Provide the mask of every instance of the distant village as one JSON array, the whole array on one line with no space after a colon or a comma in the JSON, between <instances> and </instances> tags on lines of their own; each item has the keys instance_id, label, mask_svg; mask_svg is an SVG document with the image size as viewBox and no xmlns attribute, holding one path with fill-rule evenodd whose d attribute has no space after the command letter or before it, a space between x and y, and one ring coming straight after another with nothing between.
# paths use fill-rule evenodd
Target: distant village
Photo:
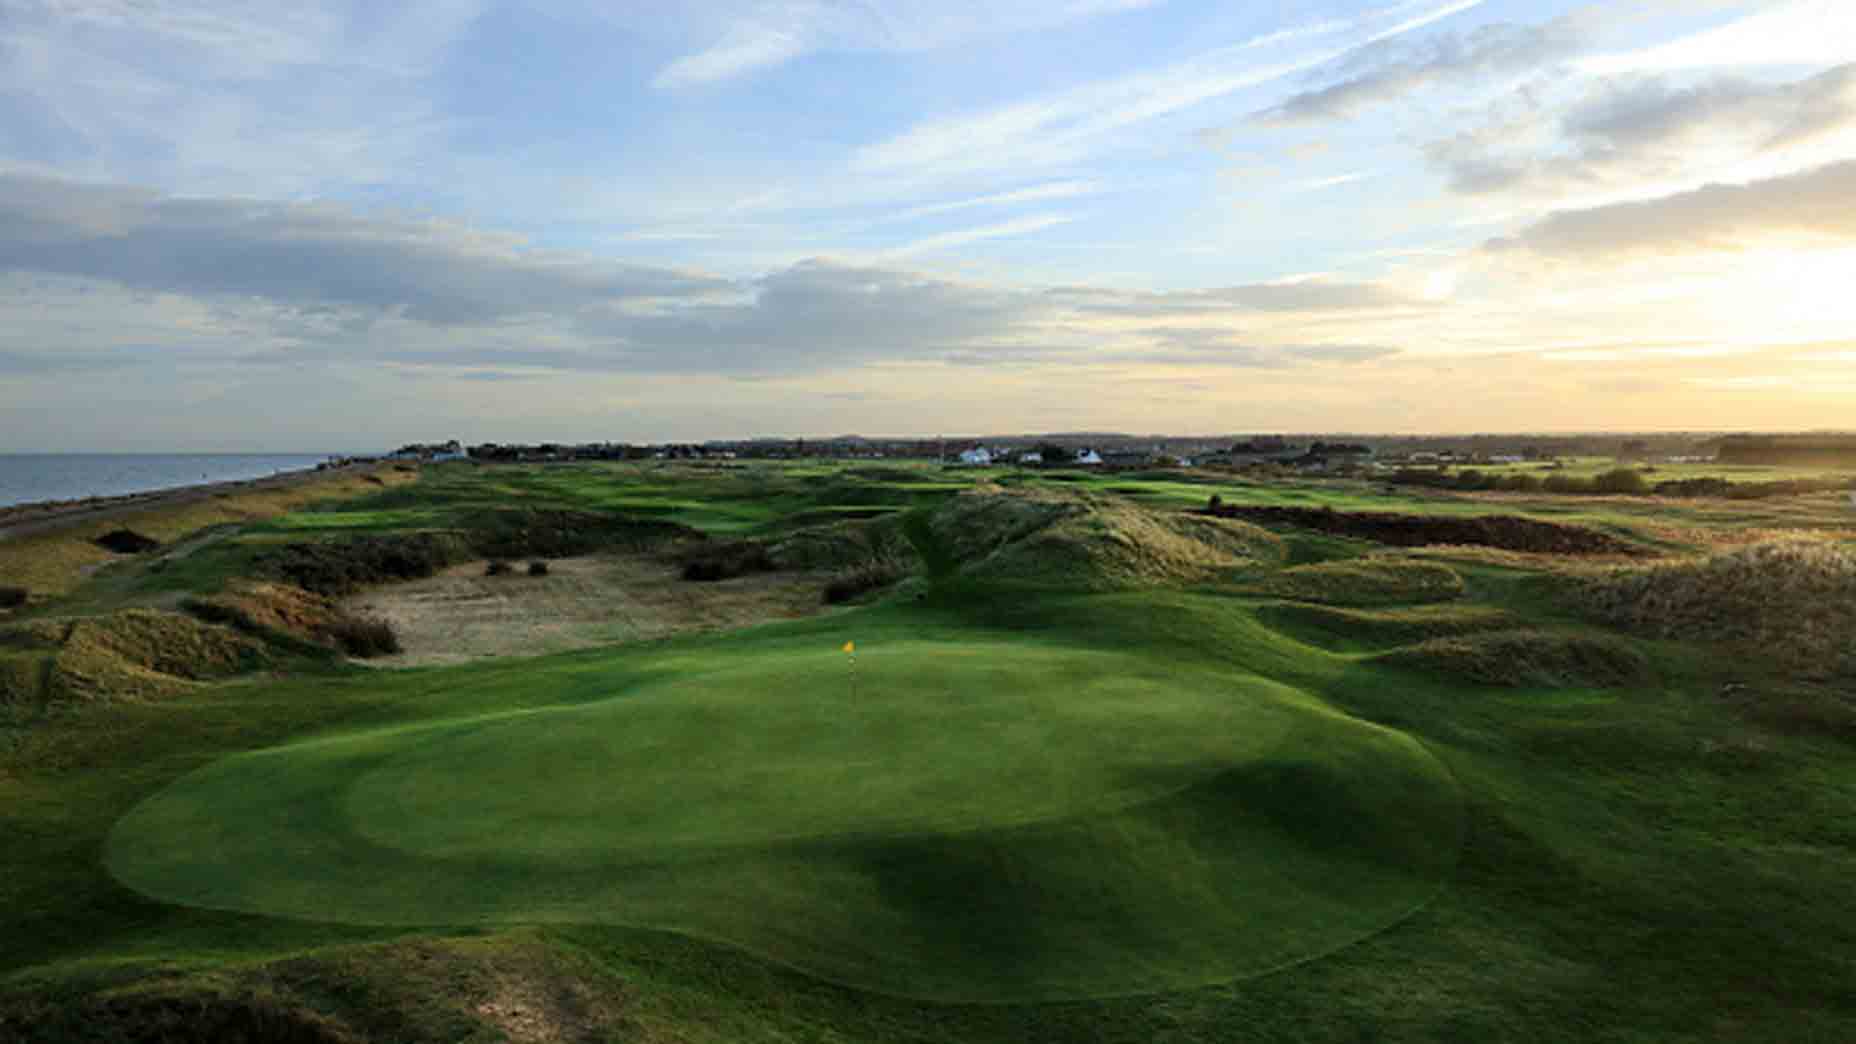
<instances>
[{"instance_id":1,"label":"distant village","mask_svg":"<svg viewBox=\"0 0 1856 1044\"><path fill-rule=\"evenodd\" d=\"M613 442L512 444L412 443L382 456L331 458L330 465L375 460L434 462L465 460L491 462L799 460L803 459L935 461L952 466L1277 469L1296 472L1355 473L1412 468L1472 467L1534 463L1549 466L1564 458L1610 457L1625 465L1715 461L1750 464L1817 464L1856 466L1856 435L1770 436L1666 433L1647 435L1298 436L1285 434L1212 437L1178 437L1091 433L974 438L875 439L862 437L720 440L691 443L640 444Z\"/></svg>"}]
</instances>

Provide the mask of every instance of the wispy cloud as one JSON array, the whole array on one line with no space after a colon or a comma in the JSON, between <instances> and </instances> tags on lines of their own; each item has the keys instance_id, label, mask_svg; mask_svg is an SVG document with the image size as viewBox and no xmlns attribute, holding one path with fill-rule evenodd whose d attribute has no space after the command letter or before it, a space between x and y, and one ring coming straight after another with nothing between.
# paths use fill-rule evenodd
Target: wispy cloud
<instances>
[{"instance_id":1,"label":"wispy cloud","mask_svg":"<svg viewBox=\"0 0 1856 1044\"><path fill-rule=\"evenodd\" d=\"M898 0L866 0L853 4L763 0L721 5L724 28L714 44L671 61L651 80L654 88L673 89L724 81L775 66L819 50L878 51L923 51L952 45L965 40L1051 26L1096 16L1148 7L1161 0L1023 0L1001 5L943 6Z\"/></svg>"},{"instance_id":2,"label":"wispy cloud","mask_svg":"<svg viewBox=\"0 0 1856 1044\"><path fill-rule=\"evenodd\" d=\"M1102 192L1106 186L1096 181L1059 181L1013 190L912 208L890 216L887 220L904 221L967 209L1076 198Z\"/></svg>"},{"instance_id":3,"label":"wispy cloud","mask_svg":"<svg viewBox=\"0 0 1856 1044\"><path fill-rule=\"evenodd\" d=\"M884 257L903 258L985 240L1023 235L1068 223L1075 220L1073 216L1061 214L1041 214L990 225L953 231L923 238L885 252Z\"/></svg>"},{"instance_id":4,"label":"wispy cloud","mask_svg":"<svg viewBox=\"0 0 1856 1044\"><path fill-rule=\"evenodd\" d=\"M1302 182L1295 186L1295 190L1304 192L1315 191L1347 184L1367 179L1376 175L1374 171L1359 171L1328 177L1314 179Z\"/></svg>"},{"instance_id":5,"label":"wispy cloud","mask_svg":"<svg viewBox=\"0 0 1856 1044\"><path fill-rule=\"evenodd\" d=\"M808 50L808 45L798 32L781 30L760 26L736 26L723 39L708 49L678 59L663 68L652 80L652 86L660 88L679 88L729 79L757 69L782 63Z\"/></svg>"},{"instance_id":6,"label":"wispy cloud","mask_svg":"<svg viewBox=\"0 0 1856 1044\"><path fill-rule=\"evenodd\" d=\"M1370 106L1382 103L1435 83L1527 71L1576 51L1584 42L1583 18L1568 17L1539 25L1484 25L1461 35L1447 34L1434 37L1415 48L1399 46L1392 35L1382 35L1349 57L1350 66L1366 65L1368 69L1316 90L1302 91L1254 115L1253 122L1266 125L1291 125L1350 117Z\"/></svg>"}]
</instances>

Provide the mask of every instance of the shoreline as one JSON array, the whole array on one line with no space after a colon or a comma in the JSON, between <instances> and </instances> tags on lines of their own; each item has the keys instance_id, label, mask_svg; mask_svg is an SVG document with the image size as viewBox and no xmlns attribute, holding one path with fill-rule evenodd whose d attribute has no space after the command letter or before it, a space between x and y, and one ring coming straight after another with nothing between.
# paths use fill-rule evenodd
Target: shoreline
<instances>
[{"instance_id":1,"label":"shoreline","mask_svg":"<svg viewBox=\"0 0 1856 1044\"><path fill-rule=\"evenodd\" d=\"M72 525L108 519L119 515L191 503L234 492L289 487L321 477L349 474L365 469L370 464L357 462L289 470L251 479L236 479L176 486L143 492L62 500L42 501L0 506L0 541L39 534Z\"/></svg>"}]
</instances>

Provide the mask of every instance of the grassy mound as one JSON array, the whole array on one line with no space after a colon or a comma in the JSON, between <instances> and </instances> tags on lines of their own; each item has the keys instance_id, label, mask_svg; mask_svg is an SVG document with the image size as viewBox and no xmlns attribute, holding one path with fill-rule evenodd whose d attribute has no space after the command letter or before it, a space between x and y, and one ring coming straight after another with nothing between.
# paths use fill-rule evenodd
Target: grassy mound
<instances>
[{"instance_id":1,"label":"grassy mound","mask_svg":"<svg viewBox=\"0 0 1856 1044\"><path fill-rule=\"evenodd\" d=\"M1282 541L1262 528L1246 523L1197 515L1159 513L1117 498L1089 494L1034 490L1005 491L994 487L959 496L930 516L929 528L935 539L969 575L1089 589L1104 589L1200 582L1264 561L1280 560Z\"/></svg>"},{"instance_id":2,"label":"grassy mound","mask_svg":"<svg viewBox=\"0 0 1856 1044\"><path fill-rule=\"evenodd\" d=\"M1450 601L1466 593L1462 578L1450 567L1441 563L1388 555L1370 555L1364 557L1308 564L1280 570L1254 585L1259 592L1293 600L1343 606L1368 607Z\"/></svg>"},{"instance_id":3,"label":"grassy mound","mask_svg":"<svg viewBox=\"0 0 1856 1044\"><path fill-rule=\"evenodd\" d=\"M158 698L188 691L195 683L229 676L262 666L271 659L262 642L178 613L133 608L104 616L67 621L41 621L0 632L0 701L22 709L60 702L93 702Z\"/></svg>"},{"instance_id":4,"label":"grassy mound","mask_svg":"<svg viewBox=\"0 0 1856 1044\"><path fill-rule=\"evenodd\" d=\"M486 939L411 939L382 944L332 947L309 954L201 974L173 971L127 987L113 986L80 1001L43 990L0 996L0 1039L13 1044L72 1044L85 1041L114 1044L360 1044L385 1041L513 1041L522 1044L590 1044L595 1041L641 1039L624 991L612 976L584 958L537 940L532 933L513 932Z\"/></svg>"},{"instance_id":5,"label":"grassy mound","mask_svg":"<svg viewBox=\"0 0 1856 1044\"><path fill-rule=\"evenodd\" d=\"M356 592L369 585L425 578L472 556L470 545L456 535L443 533L410 533L363 537L338 541L290 543L265 554L258 561L259 570L269 578L280 580L318 595L338 597Z\"/></svg>"},{"instance_id":6,"label":"grassy mound","mask_svg":"<svg viewBox=\"0 0 1856 1044\"><path fill-rule=\"evenodd\" d=\"M1814 674L1856 672L1856 549L1820 540L1801 538L1760 543L1699 559L1615 570L1582 582L1577 589L1578 602L1594 616L1633 631L1657 637L1737 642L1782 660L1795 669Z\"/></svg>"},{"instance_id":7,"label":"grassy mound","mask_svg":"<svg viewBox=\"0 0 1856 1044\"><path fill-rule=\"evenodd\" d=\"M907 537L901 516L891 515L876 520L847 522L801 530L785 538L771 549L771 557L780 567L798 569L829 569L834 572L823 591L823 600L830 605L853 601L871 592L883 590L924 570L922 557Z\"/></svg>"},{"instance_id":8,"label":"grassy mound","mask_svg":"<svg viewBox=\"0 0 1856 1044\"><path fill-rule=\"evenodd\" d=\"M1637 555L1645 549L1605 532L1587 527L1510 515L1490 515L1463 517L1381 512L1344 512L1331 509L1268 505L1210 505L1206 513L1270 524L1284 525L1404 547L1439 545L1487 547L1527 553Z\"/></svg>"},{"instance_id":9,"label":"grassy mound","mask_svg":"<svg viewBox=\"0 0 1856 1044\"><path fill-rule=\"evenodd\" d=\"M542 709L518 709L540 681L532 672L502 675L512 709L489 709L480 690L471 716L318 738L226 759L179 780L119 821L107 845L107 864L120 880L165 902L360 924L608 923L668 929L726 942L824 978L882 992L946 1000L1039 1000L1159 991L1260 973L1329 951L1393 923L1432 895L1454 862L1463 814L1454 782L1424 748L1401 734L1340 715L1295 689L1226 671L1030 642L896 642L859 650L855 687L844 655L810 642L741 649L722 661L681 656L642 676L631 659L562 661L560 682L593 693L602 674L615 678L609 698Z\"/></svg>"},{"instance_id":10,"label":"grassy mound","mask_svg":"<svg viewBox=\"0 0 1856 1044\"><path fill-rule=\"evenodd\" d=\"M1365 649L1407 645L1432 639L1515 628L1520 620L1512 613L1488 606L1443 604L1377 609L1359 609L1299 602L1286 602L1262 607L1257 611L1260 618L1274 628L1307 643L1331 649Z\"/></svg>"},{"instance_id":11,"label":"grassy mound","mask_svg":"<svg viewBox=\"0 0 1856 1044\"><path fill-rule=\"evenodd\" d=\"M463 520L464 540L475 556L514 559L538 557L561 558L614 550L637 551L653 550L674 542L702 539L701 532L672 521L604 512L557 509L507 509L473 513Z\"/></svg>"},{"instance_id":12,"label":"grassy mound","mask_svg":"<svg viewBox=\"0 0 1856 1044\"><path fill-rule=\"evenodd\" d=\"M835 570L855 567L874 559L898 559L919 565L919 555L906 537L900 517L892 515L869 521L854 521L799 530L783 538L771 548L771 555L779 568L801 570Z\"/></svg>"},{"instance_id":13,"label":"grassy mound","mask_svg":"<svg viewBox=\"0 0 1856 1044\"><path fill-rule=\"evenodd\" d=\"M1620 639L1530 630L1431 639L1417 645L1385 653L1374 659L1379 663L1487 685L1510 687L1582 687L1605 688L1644 683L1652 676L1645 656Z\"/></svg>"},{"instance_id":14,"label":"grassy mound","mask_svg":"<svg viewBox=\"0 0 1856 1044\"><path fill-rule=\"evenodd\" d=\"M358 657L394 654L399 651L399 640L385 620L351 614L329 598L292 585L260 581L242 581L216 595L186 601L187 610L206 622L230 625L247 634L288 645L298 640Z\"/></svg>"}]
</instances>

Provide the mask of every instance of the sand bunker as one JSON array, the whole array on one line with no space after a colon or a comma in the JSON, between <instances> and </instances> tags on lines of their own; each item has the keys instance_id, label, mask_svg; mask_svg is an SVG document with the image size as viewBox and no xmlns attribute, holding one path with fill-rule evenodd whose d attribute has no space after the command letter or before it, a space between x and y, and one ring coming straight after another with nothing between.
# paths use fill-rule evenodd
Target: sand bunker
<instances>
[{"instance_id":1,"label":"sand bunker","mask_svg":"<svg viewBox=\"0 0 1856 1044\"><path fill-rule=\"evenodd\" d=\"M772 620L800 618L824 611L820 593L825 578L809 573L765 573L700 584L682 582L678 564L652 555L634 554L553 559L547 576L531 577L519 568L513 575L485 576L484 561L463 563L429 578L368 591L340 603L350 612L381 617L392 623L405 651L370 662L385 666L416 666L455 663L495 656L527 656L698 631L732 629Z\"/></svg>"}]
</instances>

